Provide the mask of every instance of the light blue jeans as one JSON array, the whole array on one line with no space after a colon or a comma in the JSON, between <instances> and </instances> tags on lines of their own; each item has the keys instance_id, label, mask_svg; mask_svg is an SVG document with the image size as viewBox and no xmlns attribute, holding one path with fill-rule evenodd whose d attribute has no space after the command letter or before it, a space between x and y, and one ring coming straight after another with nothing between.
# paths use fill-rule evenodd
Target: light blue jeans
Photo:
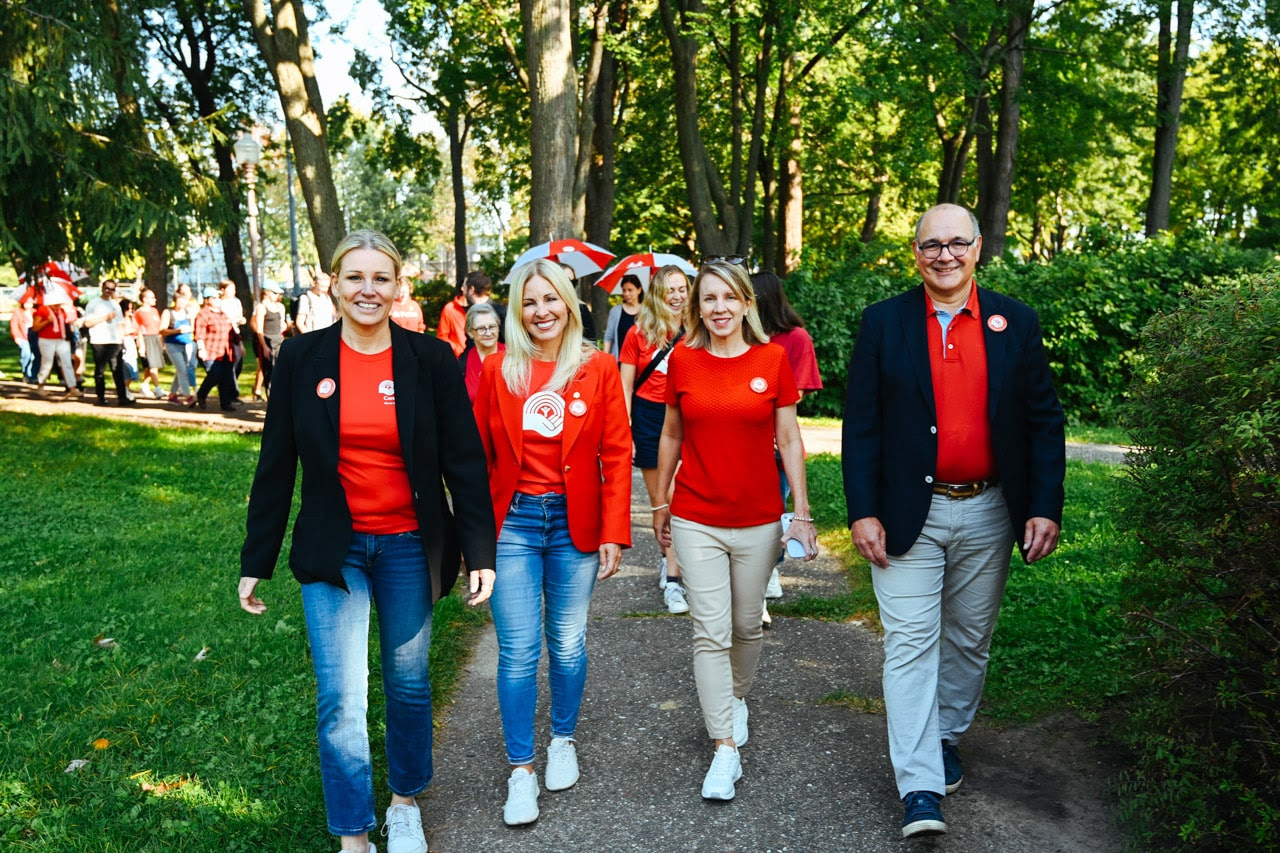
<instances>
[{"instance_id":1,"label":"light blue jeans","mask_svg":"<svg viewBox=\"0 0 1280 853\"><path fill-rule=\"evenodd\" d=\"M170 393L185 397L191 395L194 382L192 375L194 371L194 359L189 359L191 344L175 343L166 342L164 347L175 370L175 375L170 388Z\"/></svg>"},{"instance_id":2,"label":"light blue jeans","mask_svg":"<svg viewBox=\"0 0 1280 853\"><path fill-rule=\"evenodd\" d=\"M585 639L588 609L599 563L598 553L578 551L570 539L565 496L560 494L532 495L515 493L497 542L496 577L491 605L499 648L497 689L508 759L512 765L530 764L534 757L534 720L538 696L537 675L544 633L548 650L552 737L571 737L575 733L586 679L587 659Z\"/></svg>"},{"instance_id":3,"label":"light blue jeans","mask_svg":"<svg viewBox=\"0 0 1280 853\"><path fill-rule=\"evenodd\" d=\"M885 659L883 680L890 753L900 797L917 790L944 794L945 788L940 741L957 742L975 717L983 689L991 640L1009 572L1014 537L1001 488L995 487L972 499L955 499L933 494L930 511L918 539L905 554L890 557L889 568L870 568L884 632Z\"/></svg>"},{"instance_id":4,"label":"light blue jeans","mask_svg":"<svg viewBox=\"0 0 1280 853\"><path fill-rule=\"evenodd\" d=\"M431 584L419 532L386 535L354 532L341 572L349 591L321 582L302 585L302 599L318 688L318 739L323 788L329 831L336 835L357 835L377 828L367 721L368 695L368 643L371 601L377 609L386 720L385 741L389 788L398 795L413 796L426 788L432 777L432 711L428 664L432 615Z\"/></svg>"}]
</instances>

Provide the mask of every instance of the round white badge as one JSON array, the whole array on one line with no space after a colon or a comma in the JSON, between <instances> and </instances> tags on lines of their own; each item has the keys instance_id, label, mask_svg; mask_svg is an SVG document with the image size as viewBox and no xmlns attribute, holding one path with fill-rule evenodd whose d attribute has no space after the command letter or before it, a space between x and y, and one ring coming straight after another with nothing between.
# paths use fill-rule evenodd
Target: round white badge
<instances>
[{"instance_id":1,"label":"round white badge","mask_svg":"<svg viewBox=\"0 0 1280 853\"><path fill-rule=\"evenodd\" d=\"M1006 318L999 314L994 314L988 318L987 324L990 330L994 332L1001 332L1005 330L1008 324Z\"/></svg>"},{"instance_id":2,"label":"round white badge","mask_svg":"<svg viewBox=\"0 0 1280 853\"><path fill-rule=\"evenodd\" d=\"M569 410L572 415L580 417L586 413L587 409L586 403L580 399L575 399L569 406Z\"/></svg>"},{"instance_id":3,"label":"round white badge","mask_svg":"<svg viewBox=\"0 0 1280 853\"><path fill-rule=\"evenodd\" d=\"M332 396L336 389L336 382L331 378L326 377L319 382L316 387L317 396L323 399L326 399Z\"/></svg>"},{"instance_id":4,"label":"round white badge","mask_svg":"<svg viewBox=\"0 0 1280 853\"><path fill-rule=\"evenodd\" d=\"M750 385L751 390L757 393L764 393L767 389L767 381L762 377L756 377L751 380Z\"/></svg>"}]
</instances>

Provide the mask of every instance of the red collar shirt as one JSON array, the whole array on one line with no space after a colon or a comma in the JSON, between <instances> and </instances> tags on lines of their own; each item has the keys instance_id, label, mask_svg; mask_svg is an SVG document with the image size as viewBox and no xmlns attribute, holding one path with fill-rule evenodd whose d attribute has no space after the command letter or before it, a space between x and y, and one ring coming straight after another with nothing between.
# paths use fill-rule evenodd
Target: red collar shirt
<instances>
[{"instance_id":1,"label":"red collar shirt","mask_svg":"<svg viewBox=\"0 0 1280 853\"><path fill-rule=\"evenodd\" d=\"M965 306L954 315L939 310L926 298L927 329L930 365L937 421L937 455L935 478L938 482L958 484L993 479L997 475L988 416L988 384L985 341L978 289L975 281Z\"/></svg>"}]
</instances>

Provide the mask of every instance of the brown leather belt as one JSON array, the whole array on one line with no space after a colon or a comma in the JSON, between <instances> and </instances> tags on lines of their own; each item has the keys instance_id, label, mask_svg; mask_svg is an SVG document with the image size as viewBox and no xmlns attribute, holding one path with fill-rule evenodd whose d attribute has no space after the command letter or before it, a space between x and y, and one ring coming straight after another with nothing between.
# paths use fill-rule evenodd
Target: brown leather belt
<instances>
[{"instance_id":1,"label":"brown leather belt","mask_svg":"<svg viewBox=\"0 0 1280 853\"><path fill-rule=\"evenodd\" d=\"M976 497L999 483L995 480L984 480L958 484L934 482L932 486L933 493L955 499L966 499Z\"/></svg>"}]
</instances>

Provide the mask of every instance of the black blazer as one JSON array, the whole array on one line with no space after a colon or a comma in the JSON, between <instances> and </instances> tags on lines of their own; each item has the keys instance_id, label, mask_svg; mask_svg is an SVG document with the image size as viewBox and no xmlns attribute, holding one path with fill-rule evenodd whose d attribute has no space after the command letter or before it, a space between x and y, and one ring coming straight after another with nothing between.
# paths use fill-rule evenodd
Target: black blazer
<instances>
[{"instance_id":1,"label":"black blazer","mask_svg":"<svg viewBox=\"0 0 1280 853\"><path fill-rule=\"evenodd\" d=\"M899 555L908 551L919 535L929 511L937 455L936 414L928 349L927 322L936 322L926 314L924 285L866 308L850 365L843 425L843 470L849 524L864 517L878 517L885 529L887 554ZM1052 383L1038 318L1031 307L985 288L979 292L988 370L989 419L994 454L1015 540L1021 540L1027 518L1044 516L1060 523L1064 499L1065 458L1064 415ZM993 331L985 321L998 313L1008 321L1003 331Z\"/></svg>"},{"instance_id":2,"label":"black blazer","mask_svg":"<svg viewBox=\"0 0 1280 853\"><path fill-rule=\"evenodd\" d=\"M275 366L258 464L249 500L246 538L241 555L241 576L271 578L286 530L298 462L302 463L301 505L294 526L288 565L301 583L326 582L346 589L340 573L352 532L352 519L338 473L339 422L341 387L339 380L340 323L285 341ZM448 593L458 575L460 548L472 570L495 566L496 530L489 495L485 458L461 372L448 344L390 323L398 429L435 598ZM321 397L318 386L326 379L338 384L329 397Z\"/></svg>"}]
</instances>

